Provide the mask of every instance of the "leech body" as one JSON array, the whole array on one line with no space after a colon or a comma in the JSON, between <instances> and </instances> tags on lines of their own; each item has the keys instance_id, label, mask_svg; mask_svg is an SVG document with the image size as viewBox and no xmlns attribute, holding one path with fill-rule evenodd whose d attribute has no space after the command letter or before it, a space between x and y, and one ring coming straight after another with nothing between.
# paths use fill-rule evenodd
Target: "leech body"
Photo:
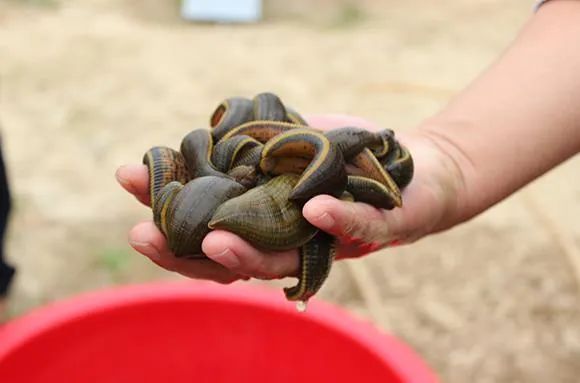
<instances>
[{"instance_id":1,"label":"leech body","mask_svg":"<svg viewBox=\"0 0 580 383\"><path fill-rule=\"evenodd\" d=\"M269 174L280 174L281 172L278 166L278 159L290 157L311 158L311 162L304 171L288 199L304 202L318 194L327 194L338 196L342 194L346 185L346 173L344 161L341 153L336 146L332 145L324 135L309 129L300 128L289 131L274 137L264 145L260 167L263 172Z\"/></svg>"},{"instance_id":2,"label":"leech body","mask_svg":"<svg viewBox=\"0 0 580 383\"><path fill-rule=\"evenodd\" d=\"M237 97L227 99L218 105L210 119L211 130L200 129L192 131L183 138L179 152L167 147L154 147L146 153L143 159L149 170L151 202L155 224L167 239L169 249L178 257L203 258L201 243L211 229L229 230L258 248L268 251L299 249L300 267L297 285L283 289L287 299L307 302L321 288L332 266L337 242L335 238L311 225L302 215L302 204L318 194L329 194L347 201L365 202L378 208L391 209L402 205L401 191L413 178L413 160L408 150L398 143L392 130L373 132L354 127L347 127L323 133L313 128L294 110L285 106L277 96L271 93L260 93L252 99Z\"/></svg>"},{"instance_id":3,"label":"leech body","mask_svg":"<svg viewBox=\"0 0 580 383\"><path fill-rule=\"evenodd\" d=\"M292 108L290 107L286 107L286 121L289 122L299 125L306 126L308 126L308 124L304 118L296 111Z\"/></svg>"},{"instance_id":4,"label":"leech body","mask_svg":"<svg viewBox=\"0 0 580 383\"><path fill-rule=\"evenodd\" d=\"M371 147L382 146L383 140L378 134L361 128L349 127L345 127L332 130L324 133L331 143L335 144L343 154L345 160L349 160L354 156L360 153L364 148Z\"/></svg>"},{"instance_id":5,"label":"leech body","mask_svg":"<svg viewBox=\"0 0 580 383\"><path fill-rule=\"evenodd\" d=\"M216 211L209 223L210 228L230 231L247 240L259 248L271 250L287 250L299 247L310 240L319 231L302 216L301 207L288 198L300 178L295 175L282 175L274 178L261 186L251 189L242 195L224 202Z\"/></svg>"},{"instance_id":6,"label":"leech body","mask_svg":"<svg viewBox=\"0 0 580 383\"><path fill-rule=\"evenodd\" d=\"M273 168L267 172L269 173L275 174L302 174L310 164L312 162L312 158L292 157L282 157L275 160L269 161L269 166Z\"/></svg>"},{"instance_id":7,"label":"leech body","mask_svg":"<svg viewBox=\"0 0 580 383\"><path fill-rule=\"evenodd\" d=\"M262 143L266 143L275 136L292 129L300 128L304 128L303 126L287 122L273 121L252 121L236 127L228 132L223 138L227 139L236 135L247 135L257 140Z\"/></svg>"},{"instance_id":8,"label":"leech body","mask_svg":"<svg viewBox=\"0 0 580 383\"><path fill-rule=\"evenodd\" d=\"M412 180L414 173L414 163L411 155L407 148L399 144L398 145L398 149L395 156L388 161L381 161L384 165L384 169L390 174L392 178L401 190L405 188Z\"/></svg>"},{"instance_id":9,"label":"leech body","mask_svg":"<svg viewBox=\"0 0 580 383\"><path fill-rule=\"evenodd\" d=\"M211 155L213 148L213 139L209 130L203 129L197 129L192 131L183 138L180 150L185 160L185 164L192 178L196 178L206 176L226 177L226 175L214 168L211 162Z\"/></svg>"},{"instance_id":10,"label":"leech body","mask_svg":"<svg viewBox=\"0 0 580 383\"><path fill-rule=\"evenodd\" d=\"M167 210L171 204L173 199L178 192L182 190L183 184L177 181L172 181L163 187L156 195L154 202L152 206L154 221L155 224L159 229L166 237L168 236L167 219Z\"/></svg>"},{"instance_id":11,"label":"leech body","mask_svg":"<svg viewBox=\"0 0 580 383\"><path fill-rule=\"evenodd\" d=\"M257 184L261 177L256 171L255 166L242 165L231 168L227 173L227 175L234 179L234 180L242 185L248 189L253 188Z\"/></svg>"},{"instance_id":12,"label":"leech body","mask_svg":"<svg viewBox=\"0 0 580 383\"><path fill-rule=\"evenodd\" d=\"M326 280L330 271L336 252L336 239L331 235L320 230L312 239L300 248L300 271L298 283L294 287L284 288L284 292L287 299L291 301L306 301L316 294Z\"/></svg>"},{"instance_id":13,"label":"leech body","mask_svg":"<svg viewBox=\"0 0 580 383\"><path fill-rule=\"evenodd\" d=\"M257 147L262 146L262 144L253 138L245 135L239 135L220 141L214 146L211 156L211 162L215 167L217 169L222 172L227 172L234 167L234 163L246 152L251 149Z\"/></svg>"},{"instance_id":14,"label":"leech body","mask_svg":"<svg viewBox=\"0 0 580 383\"><path fill-rule=\"evenodd\" d=\"M160 210L158 219L161 223L161 230L166 234L170 250L178 257L188 256L202 258L201 247L202 240L209 232L208 224L216 209L224 202L240 195L245 192L245 188L234 180L222 177L206 176L192 180L180 188L168 189L170 196L164 200L164 205L156 207Z\"/></svg>"},{"instance_id":15,"label":"leech body","mask_svg":"<svg viewBox=\"0 0 580 383\"><path fill-rule=\"evenodd\" d=\"M252 100L240 97L234 97L227 99L219 105L213 113L210 119L210 126L213 128L211 133L216 140L216 141L222 138L229 130L246 122L253 120L253 110L254 104Z\"/></svg>"},{"instance_id":16,"label":"leech body","mask_svg":"<svg viewBox=\"0 0 580 383\"><path fill-rule=\"evenodd\" d=\"M391 191L394 198L394 203L396 207L402 207L402 199L400 190L398 186L391 177L384 169L383 165L379 162L369 149L365 148L361 153L357 154L350 162L363 172L364 176L375 180L382 184Z\"/></svg>"},{"instance_id":17,"label":"leech body","mask_svg":"<svg viewBox=\"0 0 580 383\"><path fill-rule=\"evenodd\" d=\"M364 202L379 208L390 210L394 208L398 200L398 196L392 193L394 192L388 188L382 183L372 179L362 176L357 176L349 175L346 190L351 193L355 201Z\"/></svg>"},{"instance_id":18,"label":"leech body","mask_svg":"<svg viewBox=\"0 0 580 383\"><path fill-rule=\"evenodd\" d=\"M236 156L232 165L232 169L238 166L244 166L244 165L256 167L257 168L261 159L263 147L262 143L260 145L243 151Z\"/></svg>"},{"instance_id":19,"label":"leech body","mask_svg":"<svg viewBox=\"0 0 580 383\"><path fill-rule=\"evenodd\" d=\"M395 143L394 132L389 129L385 129L375 134L381 139L380 145L376 145L372 147L369 147L377 159L383 158L391 153L395 147Z\"/></svg>"},{"instance_id":20,"label":"leech body","mask_svg":"<svg viewBox=\"0 0 580 383\"><path fill-rule=\"evenodd\" d=\"M318 231L318 233L308 242L301 247L299 252L300 260L300 266L298 282L294 287L284 288L285 297L291 301L300 301L307 302L312 296L316 294L326 280L330 272L336 253L337 243L337 239L333 236L323 231ZM340 200L352 202L354 197L346 191L340 196Z\"/></svg>"},{"instance_id":21,"label":"leech body","mask_svg":"<svg viewBox=\"0 0 580 383\"><path fill-rule=\"evenodd\" d=\"M258 121L262 120L275 121L285 121L286 117L286 109L279 97L272 93L267 92L261 93L255 96L253 100L253 109L254 119Z\"/></svg>"},{"instance_id":22,"label":"leech body","mask_svg":"<svg viewBox=\"0 0 580 383\"><path fill-rule=\"evenodd\" d=\"M164 186L173 181L177 181L183 184L187 182L191 177L185 165L184 159L181 153L170 148L158 146L152 148L146 152L143 158L143 163L147 166L149 175L149 189L151 205L154 209L156 197L159 192Z\"/></svg>"}]
</instances>

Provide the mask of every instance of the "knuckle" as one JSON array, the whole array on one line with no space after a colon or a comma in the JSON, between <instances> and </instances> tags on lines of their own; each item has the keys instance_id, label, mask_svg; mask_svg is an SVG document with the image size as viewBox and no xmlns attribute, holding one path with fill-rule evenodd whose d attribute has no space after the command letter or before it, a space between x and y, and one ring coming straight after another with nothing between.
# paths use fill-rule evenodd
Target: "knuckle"
<instances>
[{"instance_id":1,"label":"knuckle","mask_svg":"<svg viewBox=\"0 0 580 383\"><path fill-rule=\"evenodd\" d=\"M342 226L343 235L350 237L354 237L359 230L360 222L359 218L355 212L354 205L349 203L347 204L348 208L348 212L344 218Z\"/></svg>"}]
</instances>

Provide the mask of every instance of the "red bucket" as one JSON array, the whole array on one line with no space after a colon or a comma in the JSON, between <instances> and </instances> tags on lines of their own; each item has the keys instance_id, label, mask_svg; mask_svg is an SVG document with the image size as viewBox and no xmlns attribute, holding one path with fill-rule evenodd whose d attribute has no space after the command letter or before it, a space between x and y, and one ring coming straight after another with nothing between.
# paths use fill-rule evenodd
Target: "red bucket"
<instances>
[{"instance_id":1,"label":"red bucket","mask_svg":"<svg viewBox=\"0 0 580 383\"><path fill-rule=\"evenodd\" d=\"M298 313L292 304L283 299L281 293L254 288L200 283L154 284L127 287L89 294L37 310L0 328L0 382L26 383L81 382L120 382L125 383L142 382L278 382L282 383L313 382L436 382L436 377L410 349L390 336L334 307L315 300L310 302L306 313Z\"/></svg>"}]
</instances>

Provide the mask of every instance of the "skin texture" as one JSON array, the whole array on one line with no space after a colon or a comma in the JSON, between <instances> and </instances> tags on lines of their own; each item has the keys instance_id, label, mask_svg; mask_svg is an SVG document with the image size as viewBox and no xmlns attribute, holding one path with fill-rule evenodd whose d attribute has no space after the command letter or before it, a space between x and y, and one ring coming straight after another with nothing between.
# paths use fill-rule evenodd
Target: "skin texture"
<instances>
[{"instance_id":1,"label":"skin texture","mask_svg":"<svg viewBox=\"0 0 580 383\"><path fill-rule=\"evenodd\" d=\"M412 242L427 235L447 229L472 218L580 151L580 50L570 48L577 46L577 38L580 34L580 2L569 0L551 0L534 14L513 43L496 62L439 113L405 135L397 132L397 136L413 155L416 175L403 193L403 208L387 211L362 203L340 201L329 196L317 196L304 205L303 214L310 223L338 237L337 258L356 257L386 246ZM295 250L277 253L261 252L231 233L220 231L211 232L202 243L202 251L212 260L192 261L175 258L168 250L163 236L151 222L143 222L134 227L128 235L132 246L162 267L193 278L210 279L225 283L249 277L272 278L297 274L298 256ZM143 165L127 165L118 170L117 177L121 185L145 204L149 204L147 171ZM355 117L328 115L308 118L309 125L321 129L355 126L376 130L376 125Z\"/></svg>"}]
</instances>

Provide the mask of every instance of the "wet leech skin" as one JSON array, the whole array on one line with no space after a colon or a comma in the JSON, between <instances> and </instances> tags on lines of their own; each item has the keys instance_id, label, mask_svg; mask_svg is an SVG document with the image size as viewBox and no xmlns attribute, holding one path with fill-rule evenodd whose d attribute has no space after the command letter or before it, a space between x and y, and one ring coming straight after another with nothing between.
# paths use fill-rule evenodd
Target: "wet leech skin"
<instances>
[{"instance_id":1,"label":"wet leech skin","mask_svg":"<svg viewBox=\"0 0 580 383\"><path fill-rule=\"evenodd\" d=\"M289 200L289 196L300 178L296 175L286 174L274 178L263 185L253 188L242 195L224 202L216 211L209 223L209 228L226 230L236 234L247 240L255 246L264 249L281 251L297 248L309 241L318 230L307 221L302 215L301 206Z\"/></svg>"},{"instance_id":2,"label":"wet leech skin","mask_svg":"<svg viewBox=\"0 0 580 383\"><path fill-rule=\"evenodd\" d=\"M364 202L381 209L369 211L369 221L377 214L388 214L386 210L402 206L401 192L413 179L414 163L409 151L397 142L392 130L372 132L355 127L346 127L324 132L309 126L299 113L288 107L273 93L263 92L253 98L231 97L219 104L210 117L211 130L195 129L184 137L179 151L164 147L155 147L147 151L143 159L149 170L151 200L154 222L167 239L169 248L178 257L201 257L201 242L210 230L219 229L231 231L258 248L269 251L299 249L300 267L297 285L284 289L287 300L306 301L319 290L328 276L335 256L337 239L311 225L302 215L302 204L318 194L328 194L344 200ZM361 244L375 250L380 242L372 239L370 244Z\"/></svg>"},{"instance_id":3,"label":"wet leech skin","mask_svg":"<svg viewBox=\"0 0 580 383\"><path fill-rule=\"evenodd\" d=\"M347 179L344 161L341 151L335 146L330 144L327 138L320 133L307 129L302 128L288 131L278 135L265 144L260 165L261 170L267 174L281 174L278 165L278 159L282 158L295 157L302 159L312 159L305 169L289 198L294 201L303 203L318 194L327 194L340 197L345 188Z\"/></svg>"},{"instance_id":4,"label":"wet leech skin","mask_svg":"<svg viewBox=\"0 0 580 383\"><path fill-rule=\"evenodd\" d=\"M210 230L208 224L217 208L227 201L244 193L246 189L239 183L229 178L210 176L204 176L193 180L182 186L167 185L163 192L167 193L168 197L160 197L159 201L164 204L156 206L155 215L157 216L155 220L161 230L166 236L170 250L178 257L190 256L197 257L203 257L201 250L201 243Z\"/></svg>"}]
</instances>

